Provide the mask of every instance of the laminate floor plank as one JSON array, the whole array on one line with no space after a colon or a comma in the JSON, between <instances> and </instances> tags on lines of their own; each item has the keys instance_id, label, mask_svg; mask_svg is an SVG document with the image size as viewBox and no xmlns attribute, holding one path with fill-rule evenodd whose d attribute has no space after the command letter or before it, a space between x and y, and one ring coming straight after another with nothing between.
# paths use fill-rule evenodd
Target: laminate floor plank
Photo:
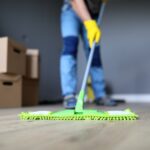
<instances>
[{"instance_id":1,"label":"laminate floor plank","mask_svg":"<svg viewBox=\"0 0 150 150\"><path fill-rule=\"evenodd\" d=\"M59 105L32 107L13 109L0 109L0 150L60 150L58 149L65 150L100 150L150 150L150 104L126 104L116 107L112 108L104 107L97 107L97 109L108 110L121 110L126 108L130 108L134 111L140 115L140 119L136 121L74 121L23 121L19 120L18 115L21 111L26 111L50 110L55 111L63 108ZM86 107L92 108L96 108L93 104Z\"/></svg>"}]
</instances>

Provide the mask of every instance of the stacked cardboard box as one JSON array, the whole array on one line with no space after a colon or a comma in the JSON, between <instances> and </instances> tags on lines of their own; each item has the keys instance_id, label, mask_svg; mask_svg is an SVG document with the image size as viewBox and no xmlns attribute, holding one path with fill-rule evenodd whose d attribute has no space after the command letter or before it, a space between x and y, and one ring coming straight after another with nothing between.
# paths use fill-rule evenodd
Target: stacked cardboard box
<instances>
[{"instance_id":1,"label":"stacked cardboard box","mask_svg":"<svg viewBox=\"0 0 150 150\"><path fill-rule=\"evenodd\" d=\"M0 73L5 73L14 74L25 75L26 58L26 48L20 44L7 37L3 37L5 38L0 38Z\"/></svg>"},{"instance_id":2,"label":"stacked cardboard box","mask_svg":"<svg viewBox=\"0 0 150 150\"><path fill-rule=\"evenodd\" d=\"M39 70L40 72L39 65L39 50L37 49L27 49L26 56L26 74L24 80L24 90L25 92L23 93L24 97L23 105L26 106L37 105L38 103L39 84ZM30 97L30 99L27 98Z\"/></svg>"},{"instance_id":3,"label":"stacked cardboard box","mask_svg":"<svg viewBox=\"0 0 150 150\"><path fill-rule=\"evenodd\" d=\"M27 62L26 60L26 77L30 79L39 79L39 50L37 49L27 49L26 58Z\"/></svg>"},{"instance_id":4,"label":"stacked cardboard box","mask_svg":"<svg viewBox=\"0 0 150 150\"><path fill-rule=\"evenodd\" d=\"M32 70L34 70L33 61L32 56L34 59L34 54L33 57L30 53L30 60L28 60L28 57L26 48L20 44L11 39L7 37L2 37L4 38L0 38L0 108L8 108L13 107L30 106L37 105L38 103L38 88L39 86L38 81L39 75L35 76L37 74ZM38 60L39 56L36 55L37 59L36 63L38 67L39 64ZM34 72L34 76L30 76L30 71L32 75ZM29 73L27 76L27 72Z\"/></svg>"}]
</instances>

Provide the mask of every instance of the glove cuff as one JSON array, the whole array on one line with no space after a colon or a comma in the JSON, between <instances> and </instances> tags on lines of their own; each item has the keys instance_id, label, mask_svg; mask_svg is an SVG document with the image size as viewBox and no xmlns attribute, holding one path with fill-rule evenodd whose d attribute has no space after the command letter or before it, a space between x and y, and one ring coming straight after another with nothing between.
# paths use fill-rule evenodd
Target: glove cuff
<instances>
[{"instance_id":1,"label":"glove cuff","mask_svg":"<svg viewBox=\"0 0 150 150\"><path fill-rule=\"evenodd\" d=\"M87 30L94 27L97 27L97 24L95 20L86 20L88 21L84 21L83 23L86 29Z\"/></svg>"}]
</instances>

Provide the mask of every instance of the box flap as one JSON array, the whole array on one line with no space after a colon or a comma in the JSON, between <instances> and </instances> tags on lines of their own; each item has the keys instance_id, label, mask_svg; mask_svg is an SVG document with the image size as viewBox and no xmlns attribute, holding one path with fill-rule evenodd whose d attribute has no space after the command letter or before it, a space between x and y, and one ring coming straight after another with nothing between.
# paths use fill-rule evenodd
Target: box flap
<instances>
[{"instance_id":1,"label":"box flap","mask_svg":"<svg viewBox=\"0 0 150 150\"><path fill-rule=\"evenodd\" d=\"M22 76L20 75L10 75L4 74L0 74L0 80L3 81L10 81L15 82L20 80L21 78L22 80Z\"/></svg>"},{"instance_id":2,"label":"box flap","mask_svg":"<svg viewBox=\"0 0 150 150\"><path fill-rule=\"evenodd\" d=\"M30 56L38 56L39 54L39 50L37 49L27 49L27 50L26 54Z\"/></svg>"}]
</instances>

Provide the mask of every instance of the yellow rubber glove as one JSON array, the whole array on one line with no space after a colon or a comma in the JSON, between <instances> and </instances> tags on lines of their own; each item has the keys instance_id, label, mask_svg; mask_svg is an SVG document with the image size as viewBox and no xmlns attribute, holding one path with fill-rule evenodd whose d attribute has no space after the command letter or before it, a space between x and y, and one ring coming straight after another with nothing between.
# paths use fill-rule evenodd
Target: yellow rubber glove
<instances>
[{"instance_id":1,"label":"yellow rubber glove","mask_svg":"<svg viewBox=\"0 0 150 150\"><path fill-rule=\"evenodd\" d=\"M101 38L101 31L97 24L95 20L86 20L88 21L84 21L84 25L87 31L87 36L89 43L90 47L92 47L94 41L96 41L96 43L100 43L99 42Z\"/></svg>"}]
</instances>

